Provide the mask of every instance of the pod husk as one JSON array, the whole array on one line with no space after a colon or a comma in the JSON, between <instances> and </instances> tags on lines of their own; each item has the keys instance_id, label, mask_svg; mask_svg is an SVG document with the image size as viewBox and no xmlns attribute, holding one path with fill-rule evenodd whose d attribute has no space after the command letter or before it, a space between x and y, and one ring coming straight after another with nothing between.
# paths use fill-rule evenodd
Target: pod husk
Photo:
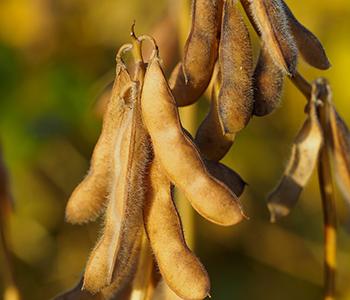
<instances>
[{"instance_id":1,"label":"pod husk","mask_svg":"<svg viewBox=\"0 0 350 300\"><path fill-rule=\"evenodd\" d=\"M316 114L316 103L312 100L310 103L310 107L309 114L301 129L298 134L292 147L292 153L282 178L280 182L273 192L268 197L268 205L271 215L271 221L273 222L289 214L291 209L295 206L304 187L306 185L310 178L317 162L319 152L323 142L323 136L321 127Z\"/></svg>"},{"instance_id":2,"label":"pod husk","mask_svg":"<svg viewBox=\"0 0 350 300\"><path fill-rule=\"evenodd\" d=\"M224 5L220 43L219 47L220 87L218 98L218 104L219 120L224 134L234 134L244 128L248 123L251 117L253 108L253 63L252 48L249 33L238 8L237 1L229 0L225 0Z\"/></svg>"},{"instance_id":3,"label":"pod husk","mask_svg":"<svg viewBox=\"0 0 350 300\"><path fill-rule=\"evenodd\" d=\"M242 211L236 195L233 194L225 185L218 181L209 174L206 169L199 153L192 141L186 136L182 129L176 104L160 66L158 57L155 56L150 62L146 71L142 96L142 112L144 123L150 135L155 153L168 177L185 195L192 205L202 216L215 223L226 226L235 224L241 221L243 217Z\"/></svg>"},{"instance_id":4,"label":"pod husk","mask_svg":"<svg viewBox=\"0 0 350 300\"><path fill-rule=\"evenodd\" d=\"M192 8L192 20L190 33L185 45L183 61L176 66L169 79L169 84L175 99L178 106L182 106L189 105L197 101L204 92L209 84L217 57L218 46L219 42L222 6L222 0L194 0Z\"/></svg>"}]
</instances>

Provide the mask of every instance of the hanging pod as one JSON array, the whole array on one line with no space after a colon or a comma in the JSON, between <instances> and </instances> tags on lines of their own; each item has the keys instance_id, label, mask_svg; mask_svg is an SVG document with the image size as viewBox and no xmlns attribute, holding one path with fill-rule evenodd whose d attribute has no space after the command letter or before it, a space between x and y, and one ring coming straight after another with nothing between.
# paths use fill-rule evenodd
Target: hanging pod
<instances>
[{"instance_id":1,"label":"hanging pod","mask_svg":"<svg viewBox=\"0 0 350 300\"><path fill-rule=\"evenodd\" d=\"M200 151L204 158L214 161L219 161L224 157L231 147L235 138L235 134L224 134L222 130L219 118L218 105L218 101L219 85L218 80L216 77L212 88L210 109L208 114L200 125L196 133L195 139L195 143Z\"/></svg>"},{"instance_id":2,"label":"hanging pod","mask_svg":"<svg viewBox=\"0 0 350 300\"><path fill-rule=\"evenodd\" d=\"M268 205L271 215L271 221L273 222L289 214L290 210L294 207L303 189L309 180L317 161L319 151L322 145L323 139L322 131L316 112L316 97L314 94L309 103L309 111L308 116L297 136L292 147L292 152L283 176L279 184L268 197Z\"/></svg>"},{"instance_id":3,"label":"hanging pod","mask_svg":"<svg viewBox=\"0 0 350 300\"><path fill-rule=\"evenodd\" d=\"M141 121L140 98L142 84L141 80L133 80L131 85L130 96L124 104L123 109L125 116L117 133L116 144L113 150L113 157L110 163L113 170L110 180L113 184L110 189L108 199L108 204L105 215L105 222L102 236L93 250L87 263L85 271L83 288L93 293L99 292L103 288L113 283L117 288L121 288L132 273L132 269L136 261L140 243L140 236L143 228L142 211L145 197L144 180L150 153L150 141ZM136 70L135 78L142 74L142 70ZM143 66L139 63L137 69Z\"/></svg>"},{"instance_id":4,"label":"hanging pod","mask_svg":"<svg viewBox=\"0 0 350 300\"><path fill-rule=\"evenodd\" d=\"M190 250L187 246L184 237L181 222L173 200L173 188L156 157L151 165L148 177L149 179L144 216L145 228L154 254L161 273L170 288L183 299L203 299L208 295L210 287L210 282L206 271L198 259Z\"/></svg>"},{"instance_id":5,"label":"hanging pod","mask_svg":"<svg viewBox=\"0 0 350 300\"><path fill-rule=\"evenodd\" d=\"M322 70L326 70L331 66L325 51L321 43L315 35L311 32L296 19L292 12L284 1L282 1L283 8L288 19L288 23L290 27L292 33L294 37L299 51L302 56L307 63L314 67Z\"/></svg>"},{"instance_id":6,"label":"hanging pod","mask_svg":"<svg viewBox=\"0 0 350 300\"><path fill-rule=\"evenodd\" d=\"M336 181L345 199L350 203L350 132L345 122L340 116L336 110L332 102L331 96L331 92L329 90L327 105L328 111L329 129L331 144L331 149L335 172L336 177Z\"/></svg>"},{"instance_id":7,"label":"hanging pod","mask_svg":"<svg viewBox=\"0 0 350 300\"><path fill-rule=\"evenodd\" d=\"M240 0L251 22L257 31L261 36L263 43L266 47L276 65L284 72L289 75L294 75L297 63L297 49L296 42L292 34L282 0Z\"/></svg>"},{"instance_id":8,"label":"hanging pod","mask_svg":"<svg viewBox=\"0 0 350 300\"><path fill-rule=\"evenodd\" d=\"M233 134L239 131L245 127L251 118L253 107L253 66L252 47L248 31L238 8L237 1L229 0L225 0L224 4L221 35L219 49L220 89L218 99L219 120L224 134Z\"/></svg>"},{"instance_id":9,"label":"hanging pod","mask_svg":"<svg viewBox=\"0 0 350 300\"><path fill-rule=\"evenodd\" d=\"M193 0L192 9L192 20L190 33L185 45L183 61L176 66L169 79L169 84L175 99L178 106L183 106L193 104L204 93L210 81L217 57L221 19L222 5L222 0Z\"/></svg>"},{"instance_id":10,"label":"hanging pod","mask_svg":"<svg viewBox=\"0 0 350 300\"><path fill-rule=\"evenodd\" d=\"M282 70L275 64L269 52L266 48L266 45L262 45L259 56L257 65L255 69L254 76L254 115L259 116L264 116L269 114L273 112L279 105L281 101L284 79L284 74Z\"/></svg>"},{"instance_id":11,"label":"hanging pod","mask_svg":"<svg viewBox=\"0 0 350 300\"><path fill-rule=\"evenodd\" d=\"M232 225L241 221L243 217L241 207L236 196L223 184L211 176L207 171L198 151L192 141L187 137L182 129L176 104L159 63L159 58L155 54L150 62L146 71L141 103L143 120L146 127L151 138L155 154L169 179L183 192L192 205L202 216L215 223L222 225Z\"/></svg>"},{"instance_id":12,"label":"hanging pod","mask_svg":"<svg viewBox=\"0 0 350 300\"><path fill-rule=\"evenodd\" d=\"M133 92L131 87L132 82L130 77L123 62L117 58L116 77L113 87L111 97L104 115L102 129L100 136L93 152L89 171L85 178L74 190L67 204L66 211L66 220L71 223L83 223L95 220L104 211L110 190L113 183L112 178L114 170L112 163L113 158L118 142L119 131L123 128L129 110L126 103L130 102L130 98ZM117 56L118 57L125 51L130 49L131 45L124 45Z\"/></svg>"}]
</instances>

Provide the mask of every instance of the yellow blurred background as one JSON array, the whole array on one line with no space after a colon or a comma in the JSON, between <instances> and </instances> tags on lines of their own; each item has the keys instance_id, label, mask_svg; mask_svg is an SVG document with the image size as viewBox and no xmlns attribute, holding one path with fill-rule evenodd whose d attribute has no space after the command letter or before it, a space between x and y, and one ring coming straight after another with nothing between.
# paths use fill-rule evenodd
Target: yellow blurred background
<instances>
[{"instance_id":1,"label":"yellow blurred background","mask_svg":"<svg viewBox=\"0 0 350 300\"><path fill-rule=\"evenodd\" d=\"M12 191L15 201L15 210L10 219L10 231L17 281L24 299L49 299L59 292L72 286L78 279L99 232L100 225L74 226L64 223L64 207L71 192L87 171L92 150L99 134L101 122L95 103L98 95L112 77L116 50L122 43L129 41L130 26L135 19L137 33L150 33L156 24L170 11L167 7L181 0L98 0L1 0L0 5L0 137L6 163L10 174ZM275 185L280 177L287 160L293 138L305 118L303 111L305 100L288 80L285 86L282 106L273 114L264 118L255 118L239 136L224 162L239 172L249 185L241 199L251 219L233 228L224 228L208 223L196 215L196 252L206 267L212 279L212 299L227 300L231 299L258 300L321 299L323 258L322 253L323 233L321 203L315 174L303 193L297 206L290 216L278 224L271 225L265 202L266 195ZM332 63L332 68L326 72L313 69L300 60L299 70L309 81L320 76L327 77L332 85L336 106L346 122L350 125L350 85L347 80L350 67L350 2L346 0L320 1L289 1L288 4L300 21L320 38ZM339 267L337 281L338 299L350 300L350 227L348 208L339 193L337 199L339 215ZM197 126L208 109L208 102L203 98L199 104ZM5 287L0 279L0 296Z\"/></svg>"}]
</instances>

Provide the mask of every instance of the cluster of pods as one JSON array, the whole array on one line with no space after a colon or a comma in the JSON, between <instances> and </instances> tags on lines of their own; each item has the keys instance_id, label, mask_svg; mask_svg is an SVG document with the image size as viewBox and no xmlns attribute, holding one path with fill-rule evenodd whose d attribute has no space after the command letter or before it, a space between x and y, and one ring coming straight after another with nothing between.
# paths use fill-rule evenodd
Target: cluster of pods
<instances>
[{"instance_id":1,"label":"cluster of pods","mask_svg":"<svg viewBox=\"0 0 350 300\"><path fill-rule=\"evenodd\" d=\"M103 215L104 223L102 234L87 262L82 283L83 288L93 294L111 295L119 292L132 276L139 253L142 235L145 231L161 274L167 285L182 299L203 299L209 295L210 283L207 273L198 259L187 247L184 237L180 218L173 200L174 185L183 192L195 210L206 219L216 224L226 226L233 225L245 218L238 197L242 194L245 184L238 174L219 162L231 147L237 133L245 127L253 115L262 116L269 114L279 105L285 76L295 78L299 52L307 63L319 69L326 69L331 66L319 40L297 20L285 3L281 0L193 0L192 20L190 33L185 46L183 58L171 73L169 80L164 75L156 43L150 36L132 36L132 43L122 46L117 55L116 77L111 96L104 115L102 131L93 153L90 170L84 179L74 191L67 205L66 218L71 223L85 223ZM302 188L306 183L316 162L324 134L319 124L318 106L332 105L329 99L320 103L320 94L316 88L307 106L308 117L296 140L291 161L279 187L271 194L269 206L274 218L287 214L286 210L294 204ZM177 107L194 104L208 88L211 81L211 106L208 114L200 126L194 138L182 127ZM335 148L342 146L349 150L349 134L331 107L329 128L333 130L332 140ZM261 49L255 68L250 36L242 15L242 7L261 39ZM147 61L143 59L141 48L145 40L151 41L154 49ZM124 63L122 57L126 51L131 51L134 58L134 66L131 72ZM335 150L337 161L348 159L346 166L350 167L348 157ZM350 178L348 173L344 178Z\"/></svg>"},{"instance_id":2,"label":"cluster of pods","mask_svg":"<svg viewBox=\"0 0 350 300\"><path fill-rule=\"evenodd\" d=\"M203 299L208 295L210 286L208 275L199 260L188 248L185 242L180 219L173 201L173 185L180 189L198 212L204 217L214 223L225 226L233 225L241 221L244 216L237 196L242 193L245 183L236 173L218 162L203 159L191 136L182 128L176 103L161 67L157 46L150 36L134 37L134 44L123 45L117 55L116 77L111 98L109 102L104 116L102 132L93 153L90 171L73 193L67 205L66 218L70 223L84 223L95 219L104 212L104 227L102 236L90 256L85 269L83 288L92 293L113 291L117 292L129 280L138 257L143 229L145 230L162 276L172 290L184 299ZM154 51L147 66L140 55L141 44L146 38L154 43ZM122 59L122 54L132 49L136 64L131 75Z\"/></svg>"}]
</instances>

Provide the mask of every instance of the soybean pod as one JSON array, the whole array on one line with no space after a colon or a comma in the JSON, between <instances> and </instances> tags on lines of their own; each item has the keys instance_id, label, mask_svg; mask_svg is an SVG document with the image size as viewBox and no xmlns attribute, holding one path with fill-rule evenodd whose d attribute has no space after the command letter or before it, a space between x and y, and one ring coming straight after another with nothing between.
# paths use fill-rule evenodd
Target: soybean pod
<instances>
[{"instance_id":1,"label":"soybean pod","mask_svg":"<svg viewBox=\"0 0 350 300\"><path fill-rule=\"evenodd\" d=\"M178 106L183 106L193 104L204 93L210 81L217 57L221 19L222 5L222 0L193 0L192 9L192 20L190 33L185 45L183 61L176 66L170 77L169 84L175 99Z\"/></svg>"},{"instance_id":2,"label":"soybean pod","mask_svg":"<svg viewBox=\"0 0 350 300\"><path fill-rule=\"evenodd\" d=\"M146 71L141 101L143 121L150 135L154 149L155 154L159 159L162 166L169 179L183 192L192 205L202 216L215 223L222 225L232 225L241 221L243 217L242 211L236 195L235 195L223 184L211 176L207 171L198 151L195 146L188 137L184 134L180 121L176 104L159 63L159 58L155 55L150 62Z\"/></svg>"}]
</instances>

